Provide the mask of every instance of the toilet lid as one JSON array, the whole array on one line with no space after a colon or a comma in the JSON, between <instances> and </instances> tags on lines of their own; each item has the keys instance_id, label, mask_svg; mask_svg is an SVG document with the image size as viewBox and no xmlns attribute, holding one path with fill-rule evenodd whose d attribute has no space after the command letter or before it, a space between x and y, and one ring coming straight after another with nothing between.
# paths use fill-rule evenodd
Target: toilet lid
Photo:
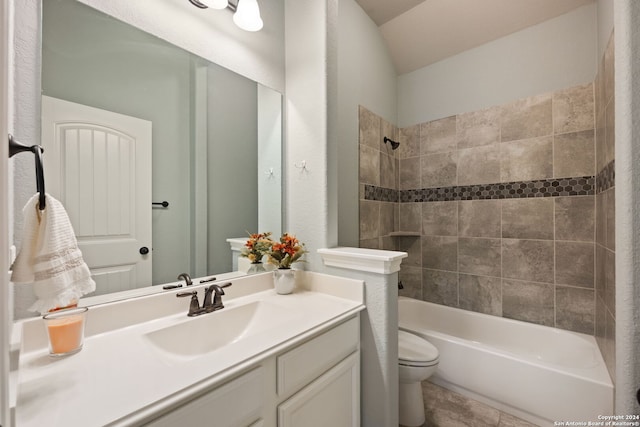
<instances>
[{"instance_id":1,"label":"toilet lid","mask_svg":"<svg viewBox=\"0 0 640 427\"><path fill-rule=\"evenodd\" d=\"M426 340L418 336L405 331L398 331L398 338L399 348L398 346L399 360L401 361L419 363L429 362L437 360L439 356L438 349Z\"/></svg>"}]
</instances>

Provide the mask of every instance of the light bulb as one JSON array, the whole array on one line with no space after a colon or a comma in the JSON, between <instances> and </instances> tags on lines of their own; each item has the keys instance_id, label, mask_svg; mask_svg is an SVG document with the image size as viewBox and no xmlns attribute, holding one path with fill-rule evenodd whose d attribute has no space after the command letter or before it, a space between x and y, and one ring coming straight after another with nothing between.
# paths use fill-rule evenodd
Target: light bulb
<instances>
[{"instance_id":1,"label":"light bulb","mask_svg":"<svg viewBox=\"0 0 640 427\"><path fill-rule=\"evenodd\" d=\"M199 0L201 3L213 9L225 9L228 5L228 0Z\"/></svg>"},{"instance_id":2,"label":"light bulb","mask_svg":"<svg viewBox=\"0 0 640 427\"><path fill-rule=\"evenodd\" d=\"M233 21L237 26L246 31L259 31L263 26L263 22L260 16L259 6L256 0L239 0L238 2L237 9L233 17Z\"/></svg>"}]
</instances>

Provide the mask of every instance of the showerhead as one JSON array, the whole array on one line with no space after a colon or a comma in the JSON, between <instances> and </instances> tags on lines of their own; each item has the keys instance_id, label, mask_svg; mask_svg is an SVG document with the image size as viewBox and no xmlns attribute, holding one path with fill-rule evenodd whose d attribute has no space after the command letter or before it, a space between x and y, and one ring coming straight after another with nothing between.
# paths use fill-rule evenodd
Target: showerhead
<instances>
[{"instance_id":1,"label":"showerhead","mask_svg":"<svg viewBox=\"0 0 640 427\"><path fill-rule=\"evenodd\" d=\"M389 142L391 146L392 150L396 150L399 147L400 143L392 140L385 136L384 139L384 143L385 143Z\"/></svg>"}]
</instances>

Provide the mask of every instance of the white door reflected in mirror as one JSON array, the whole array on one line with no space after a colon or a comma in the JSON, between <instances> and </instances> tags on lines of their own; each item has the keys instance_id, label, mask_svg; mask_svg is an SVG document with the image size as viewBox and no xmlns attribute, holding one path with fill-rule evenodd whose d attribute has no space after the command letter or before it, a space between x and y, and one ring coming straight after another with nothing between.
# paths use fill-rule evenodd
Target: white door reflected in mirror
<instances>
[{"instance_id":1,"label":"white door reflected in mirror","mask_svg":"<svg viewBox=\"0 0 640 427\"><path fill-rule=\"evenodd\" d=\"M55 98L42 96L42 144L45 150L47 166L45 172L48 192L65 206L75 231L79 246L96 282L95 296L150 285L152 278L152 253L141 254L140 247L151 247L152 230L151 211L151 168L152 126L151 122L137 118Z\"/></svg>"}]
</instances>

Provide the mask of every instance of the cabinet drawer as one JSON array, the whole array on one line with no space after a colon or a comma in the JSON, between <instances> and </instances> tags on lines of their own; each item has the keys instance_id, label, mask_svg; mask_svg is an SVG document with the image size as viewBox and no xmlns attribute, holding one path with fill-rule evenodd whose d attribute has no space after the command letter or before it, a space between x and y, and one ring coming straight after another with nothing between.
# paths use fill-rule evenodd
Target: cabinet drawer
<instances>
[{"instance_id":1,"label":"cabinet drawer","mask_svg":"<svg viewBox=\"0 0 640 427\"><path fill-rule=\"evenodd\" d=\"M247 426L258 420L257 426L261 425L259 420L262 415L264 400L264 370L261 366L225 384L218 388L195 399L173 411L151 422L146 426L159 427L192 426L205 426L230 427Z\"/></svg>"},{"instance_id":2,"label":"cabinet drawer","mask_svg":"<svg viewBox=\"0 0 640 427\"><path fill-rule=\"evenodd\" d=\"M286 397L300 389L359 348L359 318L356 316L327 332L278 357L277 362L277 392L280 397Z\"/></svg>"}]
</instances>

